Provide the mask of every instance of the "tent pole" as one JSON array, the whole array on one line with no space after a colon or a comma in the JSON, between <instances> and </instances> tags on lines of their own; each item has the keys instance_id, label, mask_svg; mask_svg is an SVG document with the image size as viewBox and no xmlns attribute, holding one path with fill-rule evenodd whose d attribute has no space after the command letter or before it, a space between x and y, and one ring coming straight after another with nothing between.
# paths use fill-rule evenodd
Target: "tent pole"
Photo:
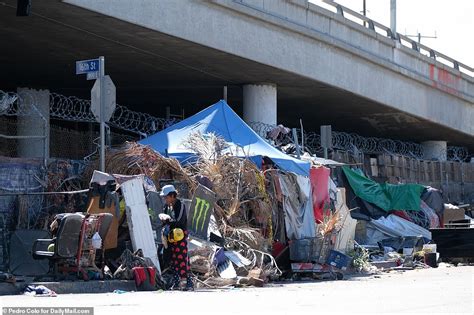
<instances>
[{"instance_id":1,"label":"tent pole","mask_svg":"<svg viewBox=\"0 0 474 315\"><path fill-rule=\"evenodd\" d=\"M301 159L300 147L298 143L297 131L296 128L293 128L292 130L294 142L296 147L297 158L300 159Z\"/></svg>"}]
</instances>

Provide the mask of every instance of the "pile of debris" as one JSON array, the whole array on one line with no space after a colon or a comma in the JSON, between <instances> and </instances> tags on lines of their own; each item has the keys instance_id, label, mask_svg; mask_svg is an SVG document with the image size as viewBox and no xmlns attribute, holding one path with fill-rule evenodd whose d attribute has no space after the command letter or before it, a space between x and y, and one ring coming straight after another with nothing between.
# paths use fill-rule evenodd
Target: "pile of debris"
<instances>
[{"instance_id":1,"label":"pile of debris","mask_svg":"<svg viewBox=\"0 0 474 315\"><path fill-rule=\"evenodd\" d=\"M122 147L108 151L106 156L107 174L136 175L143 174L152 180L158 191L162 184L171 182L184 189L191 200L198 187L203 187L214 194L214 203L209 226L209 238L191 234L189 249L191 268L197 278L204 286L241 285L261 285L269 279L274 279L282 274L272 255L272 208L270 199L265 188L265 179L263 174L254 163L247 159L224 154L225 142L217 136L210 134L204 135L197 133L184 140L184 145L196 152L197 156L195 163L183 167L176 159L164 157L146 146L135 143L127 143ZM96 167L92 164L87 176ZM193 201L188 200L188 208ZM153 209L159 212L162 209Z\"/></svg>"},{"instance_id":2,"label":"pile of debris","mask_svg":"<svg viewBox=\"0 0 474 315\"><path fill-rule=\"evenodd\" d=\"M128 142L121 147L108 149L106 153L106 173L98 172L99 161L91 161L80 178L72 175L68 162L52 164L48 171L48 180L41 182L37 189L63 193L47 195L50 210L41 222L42 232L34 235L33 256L46 259L53 258L55 276L81 278L86 280L105 279L134 279L139 290L166 286L163 281L173 274L167 265L163 249L167 242L161 238L162 224L159 218L164 206L159 192L165 185L172 184L177 188L180 199L187 209L188 250L191 270L199 286L208 287L245 286L262 286L268 281L309 275L319 279L341 279L346 271L370 272L398 268L424 268L437 265L437 250L443 249L442 236L437 247L432 243L443 224L473 224L458 221L465 218L461 207L445 206L440 191L414 184L400 185L380 184L368 178L359 170L354 170L340 163L303 154L300 160L282 153L263 141L226 105L220 102L191 118L187 127L163 131L154 144L162 154L143 144ZM222 131L226 138L211 132L200 133L195 123L205 121L217 131ZM276 142L289 131L281 127L269 136ZM18 216L25 217L30 211L24 201ZM2 190L12 190L12 180L2 182ZM43 234L48 226L53 237L47 240ZM229 131L239 130L239 139L235 141ZM14 197L7 196L8 206L14 202ZM20 244L24 238L19 234L15 239ZM173 154L180 159L170 158L167 154ZM0 251L5 248L0 239ZM163 140L172 138L173 144ZM57 248L68 249L60 253Z\"/></svg>"},{"instance_id":3,"label":"pile of debris","mask_svg":"<svg viewBox=\"0 0 474 315\"><path fill-rule=\"evenodd\" d=\"M164 157L147 146L141 145L135 142L127 142L119 148L112 148L107 150L105 159L106 163L106 173L110 174L133 175L144 175L157 183L163 178L171 178L186 183L192 191L196 188L196 184L176 159L168 158ZM99 160L96 159L89 164L83 175L83 180L88 183L91 178L95 170L99 169Z\"/></svg>"},{"instance_id":4,"label":"pile of debris","mask_svg":"<svg viewBox=\"0 0 474 315\"><path fill-rule=\"evenodd\" d=\"M474 257L474 246L471 245L472 253L468 253L469 235L473 235L473 231L470 217L465 217L465 211L459 207L444 204L442 192L434 188L415 184L380 184L367 177L359 170L353 170L347 167L343 167L336 174L335 178L346 187L348 204L352 208L351 219L354 223L354 246L346 253L353 258L353 265L357 271L368 272L437 267L440 257L445 261L449 261L451 257ZM464 251L455 250L460 246L464 246ZM456 228L456 230L450 232L450 228ZM448 245L448 236L450 240Z\"/></svg>"}]
</instances>

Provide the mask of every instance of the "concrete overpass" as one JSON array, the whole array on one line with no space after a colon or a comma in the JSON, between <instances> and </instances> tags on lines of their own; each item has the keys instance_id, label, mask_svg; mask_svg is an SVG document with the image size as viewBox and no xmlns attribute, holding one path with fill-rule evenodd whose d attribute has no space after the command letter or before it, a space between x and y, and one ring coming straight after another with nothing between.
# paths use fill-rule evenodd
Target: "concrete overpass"
<instances>
[{"instance_id":1,"label":"concrete overpass","mask_svg":"<svg viewBox=\"0 0 474 315\"><path fill-rule=\"evenodd\" d=\"M223 85L229 85L229 102L250 120L276 121L295 126L302 117L306 128L317 130L320 124L332 124L334 129L384 137L417 141L444 140L453 145L464 145L474 149L474 86L473 69L458 63L434 51L427 51L438 59L421 54L420 47L407 47L403 41L395 39L380 25L368 20L367 27L345 18L341 12L335 13L302 0L220 0L206 1L144 0L139 3L125 0L46 0L33 2L33 17L19 18L14 15L15 0L4 0L0 5L0 37L3 43L1 58L0 87L15 88L20 85L51 89L67 94L87 97L90 83L74 76L73 61L105 54L107 61L106 71L113 77L119 91L118 98L121 103L162 116L166 105L171 105L174 112L184 108L187 113L191 113L221 98ZM265 106L265 111L254 111L255 106Z\"/></svg>"}]
</instances>

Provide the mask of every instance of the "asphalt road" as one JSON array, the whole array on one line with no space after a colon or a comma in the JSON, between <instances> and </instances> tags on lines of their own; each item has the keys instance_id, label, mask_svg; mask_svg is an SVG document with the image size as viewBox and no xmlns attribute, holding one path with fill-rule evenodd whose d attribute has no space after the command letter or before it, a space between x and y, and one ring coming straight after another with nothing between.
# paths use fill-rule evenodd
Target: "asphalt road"
<instances>
[{"instance_id":1,"label":"asphalt road","mask_svg":"<svg viewBox=\"0 0 474 315\"><path fill-rule=\"evenodd\" d=\"M263 288L231 289L225 290L198 290L194 292L133 292L121 294L93 294L61 295L54 297L7 296L0 297L0 303L4 308L17 306L46 307L58 306L69 307L93 306L95 315L110 314L167 314L171 315L182 314L325 314L331 313L396 314L445 313L474 314L474 296L473 292L474 274L474 266L465 266L453 267L441 266L440 268L386 273L379 276L355 277L340 281L296 282L270 285Z\"/></svg>"}]
</instances>

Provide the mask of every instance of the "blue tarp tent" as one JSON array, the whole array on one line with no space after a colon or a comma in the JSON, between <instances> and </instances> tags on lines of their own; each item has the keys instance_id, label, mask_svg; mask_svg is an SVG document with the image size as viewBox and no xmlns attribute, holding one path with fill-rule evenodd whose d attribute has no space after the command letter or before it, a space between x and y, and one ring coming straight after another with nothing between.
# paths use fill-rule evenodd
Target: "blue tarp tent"
<instances>
[{"instance_id":1,"label":"blue tarp tent","mask_svg":"<svg viewBox=\"0 0 474 315\"><path fill-rule=\"evenodd\" d=\"M251 158L260 166L261 156L267 156L273 160L279 168L285 171L292 172L300 175L309 176L309 170L310 166L309 162L299 160L287 155L273 147L263 139L248 126L230 107L225 101L222 100L217 103L186 119L140 141L141 144L148 145L156 151L164 155L175 158L183 163L192 158L195 154L190 150L185 148L182 143L189 135L196 132L200 132L203 134L212 132L226 140L231 151L238 156L247 156Z\"/></svg>"}]
</instances>

